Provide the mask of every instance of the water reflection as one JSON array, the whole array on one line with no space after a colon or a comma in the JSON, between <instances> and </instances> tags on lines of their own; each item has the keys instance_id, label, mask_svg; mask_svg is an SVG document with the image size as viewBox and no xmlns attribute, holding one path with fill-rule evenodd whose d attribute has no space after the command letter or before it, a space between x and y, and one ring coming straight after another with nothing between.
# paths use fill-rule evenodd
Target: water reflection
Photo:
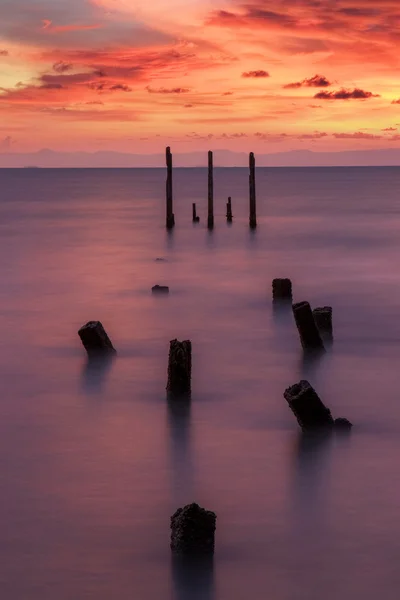
<instances>
[{"instance_id":1,"label":"water reflection","mask_svg":"<svg viewBox=\"0 0 400 600\"><path fill-rule=\"evenodd\" d=\"M115 354L109 354L98 356L88 356L82 372L81 383L83 391L89 394L93 394L100 393L104 386L108 374L115 358Z\"/></svg>"},{"instance_id":2,"label":"water reflection","mask_svg":"<svg viewBox=\"0 0 400 600\"><path fill-rule=\"evenodd\" d=\"M326 354L324 350L314 350L312 351L303 351L301 356L299 368L301 377L310 380L314 377Z\"/></svg>"},{"instance_id":3,"label":"water reflection","mask_svg":"<svg viewBox=\"0 0 400 600\"><path fill-rule=\"evenodd\" d=\"M299 433L294 446L294 491L293 498L294 518L297 525L296 529L310 536L315 535L319 537L326 526L325 518L329 493L330 458L334 436L333 431L325 430L317 433Z\"/></svg>"},{"instance_id":4,"label":"water reflection","mask_svg":"<svg viewBox=\"0 0 400 600\"><path fill-rule=\"evenodd\" d=\"M213 600L215 596L214 567L214 557L212 556L190 558L186 557L172 556L172 574L175 600Z\"/></svg>"},{"instance_id":5,"label":"water reflection","mask_svg":"<svg viewBox=\"0 0 400 600\"><path fill-rule=\"evenodd\" d=\"M168 417L168 425L170 436L170 447L172 482L173 496L177 503L182 502L186 503L193 501L194 494L193 483L193 471L194 467L193 463L191 437L191 401L190 397L179 398L167 397Z\"/></svg>"},{"instance_id":6,"label":"water reflection","mask_svg":"<svg viewBox=\"0 0 400 600\"><path fill-rule=\"evenodd\" d=\"M294 322L292 310L292 299L278 299L280 300L273 299L272 305L273 315L274 321L278 324L283 323L287 323L290 321Z\"/></svg>"}]
</instances>

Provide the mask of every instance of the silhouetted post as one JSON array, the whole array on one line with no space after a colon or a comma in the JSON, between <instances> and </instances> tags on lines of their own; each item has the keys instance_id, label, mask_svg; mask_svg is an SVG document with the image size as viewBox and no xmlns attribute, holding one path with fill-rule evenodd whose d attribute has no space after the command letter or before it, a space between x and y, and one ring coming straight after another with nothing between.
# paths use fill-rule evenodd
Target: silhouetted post
<instances>
[{"instance_id":1,"label":"silhouetted post","mask_svg":"<svg viewBox=\"0 0 400 600\"><path fill-rule=\"evenodd\" d=\"M324 350L324 346L320 335L314 320L313 314L309 303L305 301L293 305L293 312L297 328L299 333L302 346L304 350Z\"/></svg>"},{"instance_id":2,"label":"silhouetted post","mask_svg":"<svg viewBox=\"0 0 400 600\"><path fill-rule=\"evenodd\" d=\"M233 218L232 211L231 197L228 197L227 209L227 213L226 215L228 224L229 223L231 223Z\"/></svg>"},{"instance_id":3,"label":"silhouetted post","mask_svg":"<svg viewBox=\"0 0 400 600\"><path fill-rule=\"evenodd\" d=\"M329 428L333 428L334 422L331 412L323 403L314 389L306 379L301 381L285 390L284 397L295 416L301 428L306 431L324 427Z\"/></svg>"},{"instance_id":4,"label":"silhouetted post","mask_svg":"<svg viewBox=\"0 0 400 600\"><path fill-rule=\"evenodd\" d=\"M96 356L100 355L113 354L116 352L101 322L99 321L90 321L79 329L78 334L89 356Z\"/></svg>"},{"instance_id":5,"label":"silhouetted post","mask_svg":"<svg viewBox=\"0 0 400 600\"><path fill-rule=\"evenodd\" d=\"M192 348L191 341L187 340L180 342L176 339L170 341L170 345L168 367L168 375L167 390L168 394L177 397L190 395L191 389L191 375L192 353Z\"/></svg>"},{"instance_id":6,"label":"silhouetted post","mask_svg":"<svg viewBox=\"0 0 400 600\"><path fill-rule=\"evenodd\" d=\"M208 153L208 224L207 222L208 229L213 229L214 225L213 197L213 154L211 150Z\"/></svg>"},{"instance_id":7,"label":"silhouetted post","mask_svg":"<svg viewBox=\"0 0 400 600\"><path fill-rule=\"evenodd\" d=\"M333 333L332 324L332 307L324 306L326 307L320 307L316 308L312 311L315 322L318 329L320 333L325 334L332 339L332 331Z\"/></svg>"},{"instance_id":8,"label":"silhouetted post","mask_svg":"<svg viewBox=\"0 0 400 600\"><path fill-rule=\"evenodd\" d=\"M249 190L250 206L249 225L251 229L255 229L257 225L256 216L256 200L255 177L255 160L254 153L251 152L249 156L249 166L250 170L249 181Z\"/></svg>"},{"instance_id":9,"label":"silhouetted post","mask_svg":"<svg viewBox=\"0 0 400 600\"><path fill-rule=\"evenodd\" d=\"M174 227L175 223L173 211L173 202L172 179L172 154L169 146L166 149L167 181L166 179L166 225L167 229L171 229Z\"/></svg>"},{"instance_id":10,"label":"silhouetted post","mask_svg":"<svg viewBox=\"0 0 400 600\"><path fill-rule=\"evenodd\" d=\"M197 216L196 209L196 205L194 202L192 205L192 221L195 222L199 222L200 218Z\"/></svg>"},{"instance_id":11,"label":"silhouetted post","mask_svg":"<svg viewBox=\"0 0 400 600\"><path fill-rule=\"evenodd\" d=\"M284 278L275 278L272 283L273 299L276 303L276 301L287 301L292 300L292 283L290 279Z\"/></svg>"},{"instance_id":12,"label":"silhouetted post","mask_svg":"<svg viewBox=\"0 0 400 600\"><path fill-rule=\"evenodd\" d=\"M192 555L209 555L214 553L216 521L216 513L201 508L197 503L193 503L177 510L171 518L171 539L170 546L172 551L176 554L187 556Z\"/></svg>"}]
</instances>

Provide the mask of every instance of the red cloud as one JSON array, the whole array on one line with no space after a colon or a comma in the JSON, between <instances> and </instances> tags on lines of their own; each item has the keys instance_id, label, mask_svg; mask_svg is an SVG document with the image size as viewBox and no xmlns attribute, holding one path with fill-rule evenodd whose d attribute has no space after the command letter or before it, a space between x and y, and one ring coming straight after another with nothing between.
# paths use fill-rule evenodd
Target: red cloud
<instances>
[{"instance_id":1,"label":"red cloud","mask_svg":"<svg viewBox=\"0 0 400 600\"><path fill-rule=\"evenodd\" d=\"M347 90L343 88L340 90L334 92L322 91L314 95L314 99L335 100L362 99L366 99L374 97L380 97L380 96L371 92L356 88L352 90Z\"/></svg>"},{"instance_id":2,"label":"red cloud","mask_svg":"<svg viewBox=\"0 0 400 600\"><path fill-rule=\"evenodd\" d=\"M82 31L89 30L98 29L102 28L102 25L98 24L84 25L74 24L59 26L54 26L51 20L45 19L42 21L43 25L42 29L55 33L62 32Z\"/></svg>"},{"instance_id":3,"label":"red cloud","mask_svg":"<svg viewBox=\"0 0 400 600\"><path fill-rule=\"evenodd\" d=\"M242 75L243 78L266 78L270 77L270 75L267 71L263 70L255 70L253 71L243 72Z\"/></svg>"},{"instance_id":4,"label":"red cloud","mask_svg":"<svg viewBox=\"0 0 400 600\"><path fill-rule=\"evenodd\" d=\"M400 104L400 98L396 100L394 100L390 103L392 104Z\"/></svg>"},{"instance_id":5,"label":"red cloud","mask_svg":"<svg viewBox=\"0 0 400 600\"><path fill-rule=\"evenodd\" d=\"M303 81L288 84L282 87L286 89L294 89L304 87L327 87L331 85L331 82L324 76L316 75L312 77L301 80Z\"/></svg>"},{"instance_id":6,"label":"red cloud","mask_svg":"<svg viewBox=\"0 0 400 600\"><path fill-rule=\"evenodd\" d=\"M160 88L156 89L149 86L145 87L149 93L162 94L182 94L189 93L191 89L187 88L183 88L179 87L173 88Z\"/></svg>"},{"instance_id":7,"label":"red cloud","mask_svg":"<svg viewBox=\"0 0 400 600\"><path fill-rule=\"evenodd\" d=\"M0 56L8 56L9 54L9 52L8 51L4 49L0 49Z\"/></svg>"}]
</instances>

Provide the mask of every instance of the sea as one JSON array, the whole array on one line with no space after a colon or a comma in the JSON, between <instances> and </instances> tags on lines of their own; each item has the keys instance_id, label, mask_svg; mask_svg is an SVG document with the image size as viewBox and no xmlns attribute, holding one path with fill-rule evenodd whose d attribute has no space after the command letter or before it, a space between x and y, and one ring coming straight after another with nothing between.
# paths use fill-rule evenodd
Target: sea
<instances>
[{"instance_id":1,"label":"sea","mask_svg":"<svg viewBox=\"0 0 400 600\"><path fill-rule=\"evenodd\" d=\"M258 229L251 231L248 225L248 170L215 168L215 228L207 231L207 172L203 169L175 169L173 179L175 227L170 233L165 229L165 173L164 169L78 170L17 169L0 171L0 591L1 600L356 600L398 600L400 581L400 168L259 168L256 175ZM323 357L310 361L303 354L291 310L273 310L271 282L274 277L289 277L293 283L293 300L333 308L334 340ZM186 565L170 556L170 518L176 509L194 501L217 515L214 559ZM354 425L349 436L304 437L283 396L285 389L302 379L308 380L335 417L347 417ZM192 401L173 403L166 396L169 341L175 338L193 341ZM101 320L117 351L116 359L102 366L90 364L77 332L88 320ZM150 288L157 284L170 286L170 295L154 296ZM227 197L232 197L233 224L226 224ZM192 202L196 202L200 223L192 224Z\"/></svg>"}]
</instances>

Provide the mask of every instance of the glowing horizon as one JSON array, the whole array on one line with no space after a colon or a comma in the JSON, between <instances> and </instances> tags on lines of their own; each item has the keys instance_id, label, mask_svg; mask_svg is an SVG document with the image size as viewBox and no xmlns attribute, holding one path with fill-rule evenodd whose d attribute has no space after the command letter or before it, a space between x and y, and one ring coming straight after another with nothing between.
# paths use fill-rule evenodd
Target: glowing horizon
<instances>
[{"instance_id":1,"label":"glowing horizon","mask_svg":"<svg viewBox=\"0 0 400 600\"><path fill-rule=\"evenodd\" d=\"M400 83L397 76L400 15L396 0L380 0L379 4L370 0L255 0L251 3L229 0L156 0L145 5L125 0L5 0L0 7L0 71L1 151L28 152L47 147L61 151L84 150L113 150L136 153L159 152L170 143L176 152L222 148L237 151L274 152L301 149L326 151L400 147Z\"/></svg>"}]
</instances>

